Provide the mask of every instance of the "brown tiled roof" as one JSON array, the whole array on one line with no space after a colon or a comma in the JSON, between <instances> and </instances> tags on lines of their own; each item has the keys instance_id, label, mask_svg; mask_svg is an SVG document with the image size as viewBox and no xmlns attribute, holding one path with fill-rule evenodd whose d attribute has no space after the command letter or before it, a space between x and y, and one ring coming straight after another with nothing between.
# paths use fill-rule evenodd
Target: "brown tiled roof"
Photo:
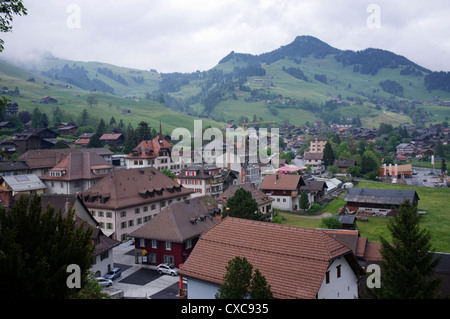
<instances>
[{"instance_id":1,"label":"brown tiled roof","mask_svg":"<svg viewBox=\"0 0 450 319\"><path fill-rule=\"evenodd\" d=\"M69 154L72 153L79 152L79 150L69 149L60 149L56 150L45 149L41 150L31 150L26 152L17 158L16 161L20 161L24 162L32 169L45 168L49 168L53 167Z\"/></svg>"},{"instance_id":2,"label":"brown tiled roof","mask_svg":"<svg viewBox=\"0 0 450 319\"><path fill-rule=\"evenodd\" d=\"M184 196L189 196L193 191L185 188L153 167L140 168L121 170L115 170L104 177L93 186L82 194L85 204L90 208L97 208L117 210L142 205L147 203L158 202L162 200L171 199Z\"/></svg>"},{"instance_id":3,"label":"brown tiled roof","mask_svg":"<svg viewBox=\"0 0 450 319\"><path fill-rule=\"evenodd\" d=\"M270 203L275 200L274 199L268 196L254 185L253 183L243 183L245 184L235 185L229 186L222 194L221 196L224 200L225 201L232 197L238 189L242 188L246 190L251 192L252 196L252 198L256 201L257 205L261 205L263 204Z\"/></svg>"},{"instance_id":4,"label":"brown tiled roof","mask_svg":"<svg viewBox=\"0 0 450 319\"><path fill-rule=\"evenodd\" d=\"M377 261L382 259L381 253L380 251L381 247L381 243L379 242L367 242L366 248L364 254L364 259L368 261Z\"/></svg>"},{"instance_id":5,"label":"brown tiled roof","mask_svg":"<svg viewBox=\"0 0 450 319\"><path fill-rule=\"evenodd\" d=\"M348 255L354 259L351 249L347 247L321 230L296 227L271 223L227 217L204 233L180 271L180 275L216 284L222 284L228 262L237 256L244 257L265 276L275 298L287 299L292 298L315 298L321 286L328 267L333 259L341 256Z\"/></svg>"},{"instance_id":6,"label":"brown tiled roof","mask_svg":"<svg viewBox=\"0 0 450 319\"><path fill-rule=\"evenodd\" d=\"M309 152L304 154L304 159L307 160L322 160L323 158L323 154L322 152L318 153L320 152L315 153Z\"/></svg>"},{"instance_id":7,"label":"brown tiled roof","mask_svg":"<svg viewBox=\"0 0 450 319\"><path fill-rule=\"evenodd\" d=\"M260 187L261 190L296 190L302 179L301 175L283 175L278 174L274 175L266 175Z\"/></svg>"},{"instance_id":8,"label":"brown tiled roof","mask_svg":"<svg viewBox=\"0 0 450 319\"><path fill-rule=\"evenodd\" d=\"M188 239L198 237L205 231L220 221L207 211L210 209L217 208L217 205L208 206L202 198L198 197L174 203L170 205L144 225L128 235L136 238L155 239L161 241L169 241L181 243ZM215 201L209 196L213 202Z\"/></svg>"},{"instance_id":9,"label":"brown tiled roof","mask_svg":"<svg viewBox=\"0 0 450 319\"><path fill-rule=\"evenodd\" d=\"M114 134L103 134L100 138L100 140L115 140L119 139L122 135L121 133L118 133Z\"/></svg>"},{"instance_id":10,"label":"brown tiled roof","mask_svg":"<svg viewBox=\"0 0 450 319\"><path fill-rule=\"evenodd\" d=\"M98 175L94 174L93 169L112 169L113 165L109 163L100 156L95 153L85 152L78 152L76 153L71 153L68 155L57 164L48 172L43 176L42 175L41 179L46 180L69 180L92 179L99 179L104 175ZM56 177L50 176L50 171L65 171L66 173L60 177Z\"/></svg>"}]
</instances>

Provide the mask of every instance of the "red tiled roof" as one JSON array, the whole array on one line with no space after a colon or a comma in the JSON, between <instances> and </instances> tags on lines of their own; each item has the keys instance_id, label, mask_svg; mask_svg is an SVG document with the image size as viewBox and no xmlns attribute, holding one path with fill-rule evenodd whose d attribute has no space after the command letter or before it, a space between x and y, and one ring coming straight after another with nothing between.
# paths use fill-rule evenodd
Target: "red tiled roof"
<instances>
[{"instance_id":1,"label":"red tiled roof","mask_svg":"<svg viewBox=\"0 0 450 319\"><path fill-rule=\"evenodd\" d=\"M71 153L64 158L40 179L47 180L68 180L91 179L99 179L104 175L98 175L93 172L93 169L113 169L113 165L109 163L96 153L84 152L79 152L75 153ZM50 171L65 171L66 173L61 177L54 177L50 176Z\"/></svg>"},{"instance_id":2,"label":"red tiled roof","mask_svg":"<svg viewBox=\"0 0 450 319\"><path fill-rule=\"evenodd\" d=\"M180 275L220 285L226 272L226 267L229 261L237 256L244 257L265 276L275 298L288 299L293 298L310 299L315 298L321 286L328 267L333 259L352 253L351 249L321 230L296 227L264 222L227 217L204 233L180 271Z\"/></svg>"}]
</instances>

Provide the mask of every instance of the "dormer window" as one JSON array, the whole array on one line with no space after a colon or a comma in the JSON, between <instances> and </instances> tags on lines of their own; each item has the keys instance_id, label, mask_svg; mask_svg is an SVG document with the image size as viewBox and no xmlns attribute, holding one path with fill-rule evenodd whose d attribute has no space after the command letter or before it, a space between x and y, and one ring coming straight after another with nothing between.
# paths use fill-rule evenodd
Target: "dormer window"
<instances>
[{"instance_id":1,"label":"dormer window","mask_svg":"<svg viewBox=\"0 0 450 319\"><path fill-rule=\"evenodd\" d=\"M53 177L62 177L65 173L65 171L50 171L50 176Z\"/></svg>"}]
</instances>

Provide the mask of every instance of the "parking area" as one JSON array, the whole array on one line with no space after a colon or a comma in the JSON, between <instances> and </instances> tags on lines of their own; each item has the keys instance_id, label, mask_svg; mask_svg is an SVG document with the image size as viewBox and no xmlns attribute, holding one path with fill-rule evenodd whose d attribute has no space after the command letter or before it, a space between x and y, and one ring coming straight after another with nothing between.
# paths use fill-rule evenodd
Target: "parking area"
<instances>
[{"instance_id":1,"label":"parking area","mask_svg":"<svg viewBox=\"0 0 450 319\"><path fill-rule=\"evenodd\" d=\"M440 170L436 169L424 168L414 167L413 170L417 173L411 177L413 178L406 178L405 180L408 185L422 186L429 187L434 187L439 186L439 180L440 182L439 174L441 173Z\"/></svg>"},{"instance_id":2,"label":"parking area","mask_svg":"<svg viewBox=\"0 0 450 319\"><path fill-rule=\"evenodd\" d=\"M115 290L118 289L123 291L123 298L142 299L178 299L179 287L179 276L162 275L158 274L156 270L143 267L141 264L135 264L134 250L134 246L128 243L124 243L114 248L114 266L122 269L123 271L120 277L114 280L114 284L110 287ZM186 288L184 283L184 289Z\"/></svg>"}]
</instances>

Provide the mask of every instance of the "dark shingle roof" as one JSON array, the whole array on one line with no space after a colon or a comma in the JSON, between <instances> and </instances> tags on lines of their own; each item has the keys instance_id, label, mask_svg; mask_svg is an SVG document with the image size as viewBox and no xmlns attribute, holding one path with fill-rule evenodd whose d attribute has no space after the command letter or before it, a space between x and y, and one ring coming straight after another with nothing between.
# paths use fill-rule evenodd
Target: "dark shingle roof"
<instances>
[{"instance_id":1,"label":"dark shingle roof","mask_svg":"<svg viewBox=\"0 0 450 319\"><path fill-rule=\"evenodd\" d=\"M174 203L165 209L140 228L128 235L137 238L154 239L162 241L183 242L188 239L200 236L199 235L220 221L216 219L207 211L217 206L209 195L204 197L210 197L211 201L202 197L193 198L183 201Z\"/></svg>"},{"instance_id":2,"label":"dark shingle roof","mask_svg":"<svg viewBox=\"0 0 450 319\"><path fill-rule=\"evenodd\" d=\"M349 202L369 203L378 204L389 204L400 205L403 201L408 200L413 204L415 197L419 198L415 190L402 190L380 189L358 188L350 188L348 192L344 198L344 201Z\"/></svg>"}]
</instances>

